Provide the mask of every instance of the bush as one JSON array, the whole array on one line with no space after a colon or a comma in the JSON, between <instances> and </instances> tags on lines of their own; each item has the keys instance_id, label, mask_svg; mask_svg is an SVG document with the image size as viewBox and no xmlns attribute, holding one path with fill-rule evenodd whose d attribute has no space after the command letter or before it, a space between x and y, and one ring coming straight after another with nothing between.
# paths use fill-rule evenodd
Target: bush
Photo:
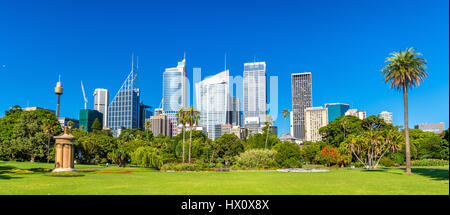
<instances>
[{"instance_id":1,"label":"bush","mask_svg":"<svg viewBox=\"0 0 450 215\"><path fill-rule=\"evenodd\" d=\"M449 165L449 161L445 160L435 159L424 159L420 160L415 160L411 162L411 165L414 166L447 166Z\"/></svg>"},{"instance_id":2,"label":"bush","mask_svg":"<svg viewBox=\"0 0 450 215\"><path fill-rule=\"evenodd\" d=\"M297 144L287 141L275 145L273 148L277 151L277 152L275 156L275 160L279 166L279 167L284 168L300 168L302 167L301 156L301 152L299 147Z\"/></svg>"},{"instance_id":3,"label":"bush","mask_svg":"<svg viewBox=\"0 0 450 215\"><path fill-rule=\"evenodd\" d=\"M252 149L242 153L238 156L236 157L236 161L235 166L241 168L247 169L258 168L258 169L276 167L277 165L275 161L275 156L277 152L275 150L257 149Z\"/></svg>"},{"instance_id":4,"label":"bush","mask_svg":"<svg viewBox=\"0 0 450 215\"><path fill-rule=\"evenodd\" d=\"M394 160L393 162L390 158L386 157L383 157L380 161L380 165L384 167L391 167L395 165Z\"/></svg>"},{"instance_id":5,"label":"bush","mask_svg":"<svg viewBox=\"0 0 450 215\"><path fill-rule=\"evenodd\" d=\"M141 147L137 148L134 152L131 153L131 157L132 163L138 165L138 166L147 167L153 166L159 168L163 165L163 161L161 155L160 150L158 149L146 146L147 147Z\"/></svg>"}]
</instances>

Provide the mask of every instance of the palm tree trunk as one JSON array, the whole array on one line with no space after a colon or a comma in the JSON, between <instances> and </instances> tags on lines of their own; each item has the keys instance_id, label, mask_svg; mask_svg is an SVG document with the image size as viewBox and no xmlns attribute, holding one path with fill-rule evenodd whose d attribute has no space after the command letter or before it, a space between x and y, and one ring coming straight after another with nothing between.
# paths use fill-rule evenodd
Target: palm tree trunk
<instances>
[{"instance_id":1,"label":"palm tree trunk","mask_svg":"<svg viewBox=\"0 0 450 215\"><path fill-rule=\"evenodd\" d=\"M404 123L405 127L404 129L405 135L406 153L406 174L411 174L411 164L410 145L409 134L408 115L408 103L407 88L405 84L404 84L403 88L404 100Z\"/></svg>"},{"instance_id":2,"label":"palm tree trunk","mask_svg":"<svg viewBox=\"0 0 450 215\"><path fill-rule=\"evenodd\" d=\"M192 125L191 127L190 136L189 149L188 162L191 163L191 148L192 134L193 130L192 132Z\"/></svg>"},{"instance_id":3,"label":"palm tree trunk","mask_svg":"<svg viewBox=\"0 0 450 215\"><path fill-rule=\"evenodd\" d=\"M182 127L183 131L183 144L182 155L183 153L182 158L182 163L185 163L185 129L183 128Z\"/></svg>"},{"instance_id":4,"label":"palm tree trunk","mask_svg":"<svg viewBox=\"0 0 450 215\"><path fill-rule=\"evenodd\" d=\"M50 140L50 133L48 138L47 153L47 163L49 163L49 154Z\"/></svg>"}]
</instances>

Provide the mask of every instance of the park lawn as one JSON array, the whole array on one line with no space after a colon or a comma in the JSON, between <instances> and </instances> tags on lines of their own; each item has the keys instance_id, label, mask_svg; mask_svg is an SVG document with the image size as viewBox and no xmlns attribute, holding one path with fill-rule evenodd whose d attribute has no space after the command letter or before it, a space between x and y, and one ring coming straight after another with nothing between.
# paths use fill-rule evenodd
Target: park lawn
<instances>
[{"instance_id":1,"label":"park lawn","mask_svg":"<svg viewBox=\"0 0 450 215\"><path fill-rule=\"evenodd\" d=\"M198 195L203 194L220 195L235 194L240 195L253 194L257 195L261 194L274 195L284 194L303 195L331 195L335 194L350 195L384 194L388 195L425 194L449 195L449 172L448 165L444 168L413 168L413 175L404 175L404 168L386 168L374 170L353 169L333 169L328 172L304 173L266 171L260 172L161 172L149 169L139 168L103 168L95 170L101 166L93 165L76 165L85 176L79 177L57 177L43 176L49 172L41 171L36 171L36 168L52 168L54 164L19 162L0 162L0 194L7 195L13 194L66 195L90 194L97 195L139 195L144 194L167 195ZM24 173L18 172L7 172L12 169L30 169Z\"/></svg>"}]
</instances>

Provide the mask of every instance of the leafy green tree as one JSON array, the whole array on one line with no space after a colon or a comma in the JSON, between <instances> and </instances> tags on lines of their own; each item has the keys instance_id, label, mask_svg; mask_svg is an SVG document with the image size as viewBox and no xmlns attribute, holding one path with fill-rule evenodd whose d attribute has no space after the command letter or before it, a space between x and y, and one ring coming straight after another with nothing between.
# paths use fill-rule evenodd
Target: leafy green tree
<instances>
[{"instance_id":1,"label":"leafy green tree","mask_svg":"<svg viewBox=\"0 0 450 215\"><path fill-rule=\"evenodd\" d=\"M360 134L363 130L362 125L362 121L357 117L349 115L341 116L333 121L329 122L329 124L319 129L319 133L321 134L323 142L324 140L327 144L332 145L338 147L343 141L344 143L345 138L352 134Z\"/></svg>"},{"instance_id":2,"label":"leafy green tree","mask_svg":"<svg viewBox=\"0 0 450 215\"><path fill-rule=\"evenodd\" d=\"M321 151L322 147L326 146L326 143L322 141L311 142L309 141L305 141L303 145L300 147L303 160L308 163L311 164L317 163L316 162L316 158L319 154Z\"/></svg>"},{"instance_id":3,"label":"leafy green tree","mask_svg":"<svg viewBox=\"0 0 450 215\"><path fill-rule=\"evenodd\" d=\"M298 145L289 141L284 141L274 146L273 149L277 151L275 158L275 160L279 165L280 167L287 168L301 168L302 166L301 157L301 153L300 149Z\"/></svg>"},{"instance_id":4,"label":"leafy green tree","mask_svg":"<svg viewBox=\"0 0 450 215\"><path fill-rule=\"evenodd\" d=\"M178 124L182 125L183 140L182 151L182 163L186 162L185 161L185 130L187 122L187 112L185 108L180 108L177 113L176 115L178 123Z\"/></svg>"},{"instance_id":5,"label":"leafy green tree","mask_svg":"<svg viewBox=\"0 0 450 215\"><path fill-rule=\"evenodd\" d=\"M234 134L225 134L215 140L214 149L217 154L215 155L219 158L223 159L226 165L230 164L233 157L244 151L244 146L242 142L239 137L238 137Z\"/></svg>"},{"instance_id":6,"label":"leafy green tree","mask_svg":"<svg viewBox=\"0 0 450 215\"><path fill-rule=\"evenodd\" d=\"M382 68L382 73L384 76L384 82L389 84L390 87L403 92L404 108L404 119L405 123L404 127L406 148L406 174L411 174L411 166L410 143L409 136L408 113L408 90L409 90L415 87L419 87L421 82L428 76L425 70L426 66L425 64L427 63L424 58L419 57L423 55L420 53L416 53L414 48L411 47L406 49L405 51L394 52L390 54L391 56L387 57L385 62L390 62Z\"/></svg>"},{"instance_id":7,"label":"leafy green tree","mask_svg":"<svg viewBox=\"0 0 450 215\"><path fill-rule=\"evenodd\" d=\"M135 164L144 167L155 167L160 168L163 164L163 159L161 155L161 151L159 149L147 146L148 147L140 147L131 153L131 162Z\"/></svg>"},{"instance_id":8,"label":"leafy green tree","mask_svg":"<svg viewBox=\"0 0 450 215\"><path fill-rule=\"evenodd\" d=\"M371 169L377 168L379 162L387 153L391 153L400 150L404 142L403 136L397 131L393 129L388 130L377 131L373 130L365 131L358 135L354 134L347 139L344 146L349 149L359 162L363 163L366 166Z\"/></svg>"}]
</instances>

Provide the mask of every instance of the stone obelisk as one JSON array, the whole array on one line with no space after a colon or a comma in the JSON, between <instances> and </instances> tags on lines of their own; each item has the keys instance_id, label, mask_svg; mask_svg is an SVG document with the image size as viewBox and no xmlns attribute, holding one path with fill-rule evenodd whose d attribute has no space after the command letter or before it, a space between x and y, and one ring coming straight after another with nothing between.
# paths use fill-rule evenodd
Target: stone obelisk
<instances>
[{"instance_id":1,"label":"stone obelisk","mask_svg":"<svg viewBox=\"0 0 450 215\"><path fill-rule=\"evenodd\" d=\"M55 141L55 170L54 168L52 172L70 171L75 171L74 166L74 145L73 141L75 140L75 137L68 133L68 127L64 127L64 134L57 136L54 137Z\"/></svg>"}]
</instances>

